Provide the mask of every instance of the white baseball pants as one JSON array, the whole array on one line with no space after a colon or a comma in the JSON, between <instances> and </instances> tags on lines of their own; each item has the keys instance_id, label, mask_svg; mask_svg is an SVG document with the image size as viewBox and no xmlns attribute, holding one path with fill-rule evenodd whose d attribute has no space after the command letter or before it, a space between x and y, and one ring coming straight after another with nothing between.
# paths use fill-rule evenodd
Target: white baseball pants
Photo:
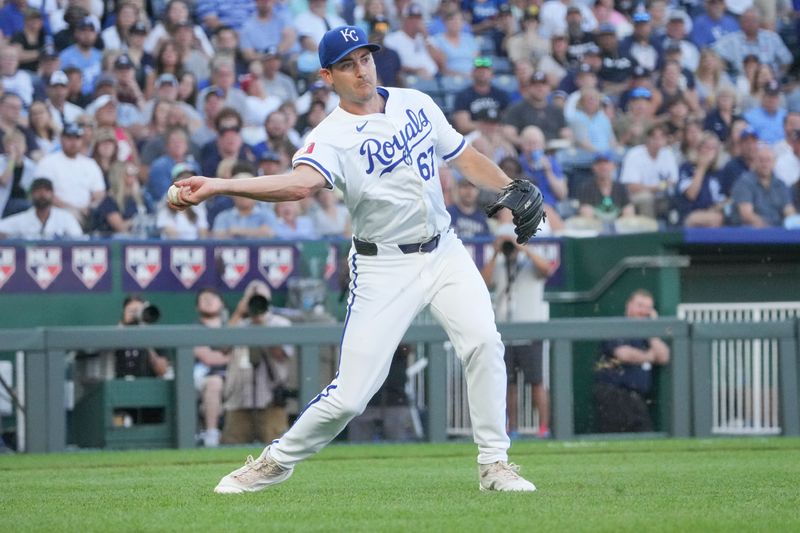
<instances>
[{"instance_id":1,"label":"white baseball pants","mask_svg":"<svg viewBox=\"0 0 800 533\"><path fill-rule=\"evenodd\" d=\"M365 256L351 251L349 258L351 277L348 313L344 328L338 373L332 382L308 405L289 431L271 445L270 454L283 467L290 467L319 451L344 429L350 420L361 413L387 377L394 352L415 316L430 304L432 313L446 331L465 370L474 440L479 448L478 463L485 464L506 459L510 442L505 430L506 371L503 357L504 347L497 330L488 290L470 255L451 230L442 235L438 248L430 253L403 254L395 245L379 245L377 256Z\"/></svg>"}]
</instances>

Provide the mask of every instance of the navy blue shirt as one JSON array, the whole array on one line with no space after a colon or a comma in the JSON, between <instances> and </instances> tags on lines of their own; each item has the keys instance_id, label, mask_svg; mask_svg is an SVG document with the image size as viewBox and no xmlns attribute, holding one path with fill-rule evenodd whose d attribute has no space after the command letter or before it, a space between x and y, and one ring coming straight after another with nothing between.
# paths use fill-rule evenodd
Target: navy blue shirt
<instances>
[{"instance_id":1,"label":"navy blue shirt","mask_svg":"<svg viewBox=\"0 0 800 533\"><path fill-rule=\"evenodd\" d=\"M716 134L720 141L725 142L728 138L730 134L730 124L726 123L723 119L717 108L713 108L707 115L704 121L704 130L712 131ZM731 121L731 124L741 116L733 114Z\"/></svg>"},{"instance_id":2,"label":"navy blue shirt","mask_svg":"<svg viewBox=\"0 0 800 533\"><path fill-rule=\"evenodd\" d=\"M649 339L617 339L601 342L601 357L595 372L595 381L634 391L644 395L648 394L652 387L652 366L648 364L627 364L619 362L614 356L614 350L621 346L630 346L644 351L650 348Z\"/></svg>"},{"instance_id":3,"label":"navy blue shirt","mask_svg":"<svg viewBox=\"0 0 800 533\"><path fill-rule=\"evenodd\" d=\"M454 111L469 111L473 120L478 112L485 109L495 109L497 112L497 116L501 116L508 105L510 99L507 92L494 86L491 87L488 93L484 94L478 93L471 84L456 95L454 106Z\"/></svg>"},{"instance_id":4,"label":"navy blue shirt","mask_svg":"<svg viewBox=\"0 0 800 533\"><path fill-rule=\"evenodd\" d=\"M723 167L718 176L720 181L722 194L729 197L734 184L741 176L749 171L749 169L743 158L737 157L732 159Z\"/></svg>"},{"instance_id":5,"label":"navy blue shirt","mask_svg":"<svg viewBox=\"0 0 800 533\"><path fill-rule=\"evenodd\" d=\"M680 166L677 187L677 192L675 198L675 204L680 216L681 223L693 210L706 209L723 201L724 197L721 193L721 185L718 173L714 171L706 172L699 193L695 199L691 200L685 196L685 192L691 184L695 171L695 165L691 163L685 163Z\"/></svg>"},{"instance_id":6,"label":"navy blue shirt","mask_svg":"<svg viewBox=\"0 0 800 533\"><path fill-rule=\"evenodd\" d=\"M456 234L460 238L470 238L478 236L485 236L491 234L486 215L481 209L477 209L471 214L467 214L460 210L457 205L454 204L446 208L451 217L451 221L450 226L455 229Z\"/></svg>"}]
</instances>

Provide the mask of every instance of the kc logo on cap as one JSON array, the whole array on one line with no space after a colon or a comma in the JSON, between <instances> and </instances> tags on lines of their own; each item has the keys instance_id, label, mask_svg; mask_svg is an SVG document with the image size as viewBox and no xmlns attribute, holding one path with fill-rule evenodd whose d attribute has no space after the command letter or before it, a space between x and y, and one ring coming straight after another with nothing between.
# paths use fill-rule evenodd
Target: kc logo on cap
<instances>
[{"instance_id":1,"label":"kc logo on cap","mask_svg":"<svg viewBox=\"0 0 800 533\"><path fill-rule=\"evenodd\" d=\"M363 29L355 26L341 26L327 31L320 42L318 51L320 64L323 68L328 68L335 63L339 61L355 49L363 47L368 49L372 52L380 51L380 46L373 43L369 43L366 34Z\"/></svg>"}]
</instances>

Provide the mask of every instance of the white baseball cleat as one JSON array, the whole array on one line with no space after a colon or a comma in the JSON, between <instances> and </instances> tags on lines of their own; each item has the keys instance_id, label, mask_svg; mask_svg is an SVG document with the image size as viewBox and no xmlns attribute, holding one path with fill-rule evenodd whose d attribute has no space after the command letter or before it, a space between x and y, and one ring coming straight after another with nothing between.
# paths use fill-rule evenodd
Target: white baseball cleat
<instances>
[{"instance_id":1,"label":"white baseball cleat","mask_svg":"<svg viewBox=\"0 0 800 533\"><path fill-rule=\"evenodd\" d=\"M481 491L510 491L531 492L536 490L534 484L528 481L519 475L520 467L512 463L508 463L504 461L499 461L491 464L483 464L479 465L479 486Z\"/></svg>"},{"instance_id":2,"label":"white baseball cleat","mask_svg":"<svg viewBox=\"0 0 800 533\"><path fill-rule=\"evenodd\" d=\"M283 468L268 455L268 446L257 459L248 456L244 465L222 478L213 491L219 494L239 494L247 492L255 492L265 489L270 486L278 484L289 478L293 472L293 468Z\"/></svg>"}]
</instances>

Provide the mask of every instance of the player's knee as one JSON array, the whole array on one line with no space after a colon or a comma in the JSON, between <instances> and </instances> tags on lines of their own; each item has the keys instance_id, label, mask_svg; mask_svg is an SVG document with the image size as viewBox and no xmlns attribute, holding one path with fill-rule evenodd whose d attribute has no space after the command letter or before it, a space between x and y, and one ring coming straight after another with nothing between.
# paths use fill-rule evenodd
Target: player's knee
<instances>
[{"instance_id":1,"label":"player's knee","mask_svg":"<svg viewBox=\"0 0 800 533\"><path fill-rule=\"evenodd\" d=\"M362 414L366 408L368 401L356 398L341 398L338 407L339 414L341 418L351 419Z\"/></svg>"},{"instance_id":2,"label":"player's knee","mask_svg":"<svg viewBox=\"0 0 800 533\"><path fill-rule=\"evenodd\" d=\"M505 348L501 340L499 333L495 330L490 330L477 335L473 338L472 342L467 351L470 357L488 357L492 358L497 357L503 358L505 352Z\"/></svg>"}]
</instances>

